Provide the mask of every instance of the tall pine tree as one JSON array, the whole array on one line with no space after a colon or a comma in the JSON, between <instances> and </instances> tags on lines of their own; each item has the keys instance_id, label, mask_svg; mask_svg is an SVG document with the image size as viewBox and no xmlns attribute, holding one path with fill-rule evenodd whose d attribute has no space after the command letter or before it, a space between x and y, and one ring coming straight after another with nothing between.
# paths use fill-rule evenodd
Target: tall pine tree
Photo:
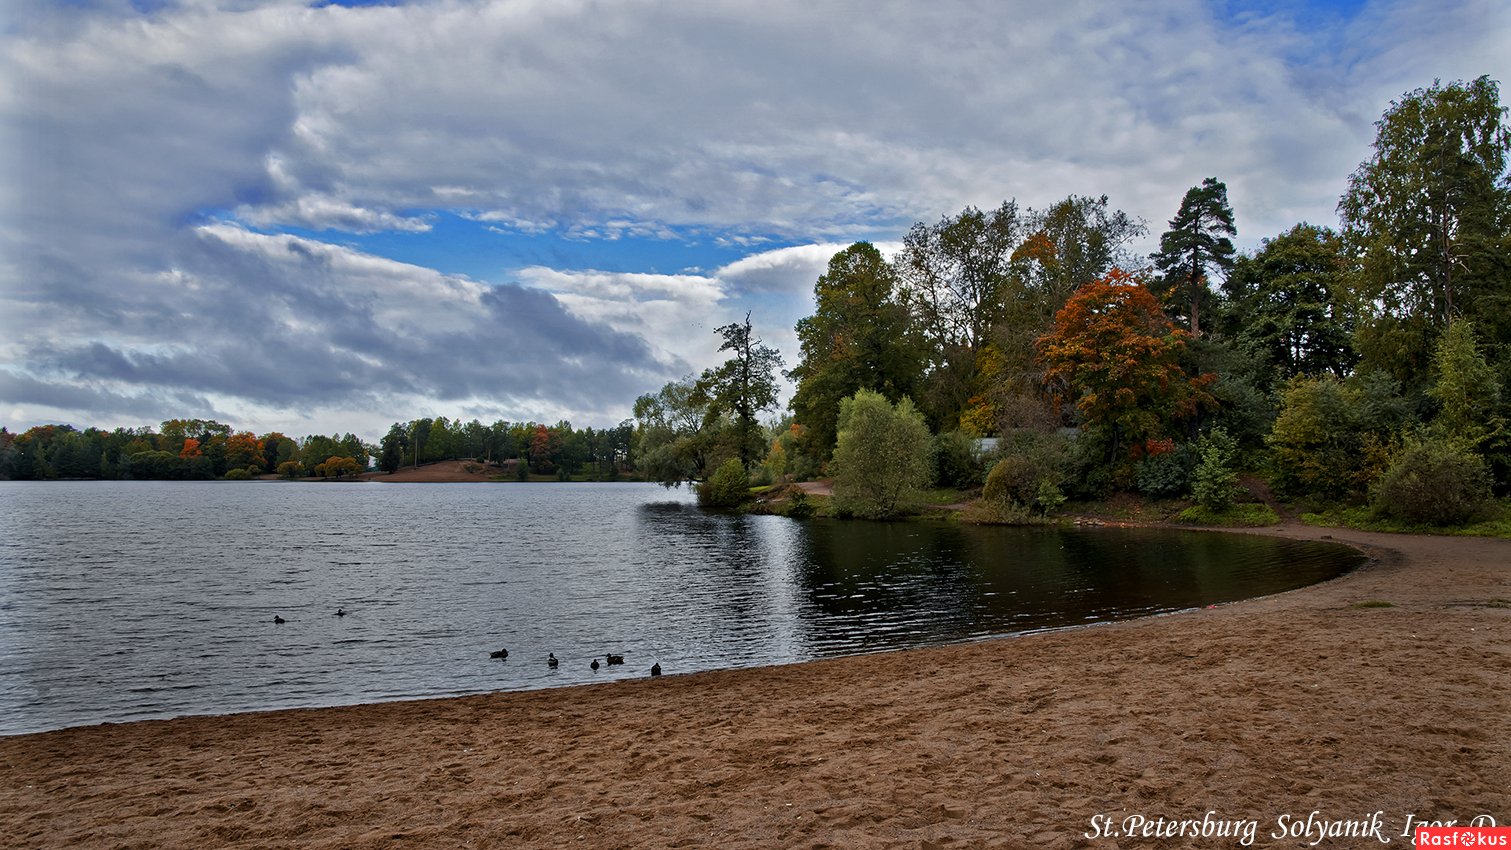
<instances>
[{"instance_id":1,"label":"tall pine tree","mask_svg":"<svg viewBox=\"0 0 1511 850\"><path fill-rule=\"evenodd\" d=\"M1215 178L1206 178L1200 186L1191 188L1185 195L1176 215L1169 223L1169 230L1161 236L1159 251L1153 255L1156 266L1163 275L1163 294L1167 304L1179 310L1184 306L1191 333L1200 336L1200 312L1202 304L1210 299L1209 276L1214 270L1226 275L1234 264L1234 245L1229 237L1237 235L1233 212L1228 202L1226 185Z\"/></svg>"}]
</instances>

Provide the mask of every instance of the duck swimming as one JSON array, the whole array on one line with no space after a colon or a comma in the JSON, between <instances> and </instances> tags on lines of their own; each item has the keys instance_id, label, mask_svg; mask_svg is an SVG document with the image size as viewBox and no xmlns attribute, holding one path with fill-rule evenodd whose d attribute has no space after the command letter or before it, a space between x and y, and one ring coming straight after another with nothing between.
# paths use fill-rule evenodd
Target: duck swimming
<instances>
[{"instance_id":1,"label":"duck swimming","mask_svg":"<svg viewBox=\"0 0 1511 850\"><path fill-rule=\"evenodd\" d=\"M554 653L548 653L547 663L550 668L554 669L558 667L559 663L558 659L554 655Z\"/></svg>"},{"instance_id":2,"label":"duck swimming","mask_svg":"<svg viewBox=\"0 0 1511 850\"><path fill-rule=\"evenodd\" d=\"M275 615L273 622L276 624L283 624L287 621L279 615Z\"/></svg>"},{"instance_id":3,"label":"duck swimming","mask_svg":"<svg viewBox=\"0 0 1511 850\"><path fill-rule=\"evenodd\" d=\"M338 607L338 609L335 613L335 616L339 617L343 617L347 615L343 608Z\"/></svg>"},{"instance_id":4,"label":"duck swimming","mask_svg":"<svg viewBox=\"0 0 1511 850\"><path fill-rule=\"evenodd\" d=\"M624 656L621 654L618 655L614 654L606 654L606 663L610 665L615 665L624 664Z\"/></svg>"},{"instance_id":5,"label":"duck swimming","mask_svg":"<svg viewBox=\"0 0 1511 850\"><path fill-rule=\"evenodd\" d=\"M654 664L650 669L650 675L654 677L662 675L662 669L658 662Z\"/></svg>"},{"instance_id":6,"label":"duck swimming","mask_svg":"<svg viewBox=\"0 0 1511 850\"><path fill-rule=\"evenodd\" d=\"M593 671L597 671L601 666L596 658L591 661L590 667Z\"/></svg>"},{"instance_id":7,"label":"duck swimming","mask_svg":"<svg viewBox=\"0 0 1511 850\"><path fill-rule=\"evenodd\" d=\"M490 658L503 659L507 659L508 655L508 649L500 649L495 651L490 652Z\"/></svg>"}]
</instances>

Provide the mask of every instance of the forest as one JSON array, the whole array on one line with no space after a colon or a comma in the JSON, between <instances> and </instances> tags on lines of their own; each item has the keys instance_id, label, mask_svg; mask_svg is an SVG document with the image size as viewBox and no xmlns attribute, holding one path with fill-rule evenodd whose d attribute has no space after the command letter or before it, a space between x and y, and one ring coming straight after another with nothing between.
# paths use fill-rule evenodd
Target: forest
<instances>
[{"instance_id":1,"label":"forest","mask_svg":"<svg viewBox=\"0 0 1511 850\"><path fill-rule=\"evenodd\" d=\"M436 416L395 423L378 443L368 443L353 434L291 438L276 431L259 435L211 420L165 420L159 428L76 429L66 425L38 426L16 435L0 427L0 480L99 479L182 480L229 478L245 480L272 475L287 479L315 478L330 479L349 478L373 468L384 472L451 459L477 460L486 466L517 458L515 477L542 476L560 479L615 480L629 472L633 426L629 421L608 429L576 429L567 421L551 424L499 421L492 424Z\"/></svg>"},{"instance_id":2,"label":"forest","mask_svg":"<svg viewBox=\"0 0 1511 850\"><path fill-rule=\"evenodd\" d=\"M1234 249L1239 225L1224 182L1212 176L1187 191L1148 258L1132 252L1151 230L1101 197L1073 195L1039 210L1008 202L915 224L891 259L864 241L837 252L814 285L814 314L798 322L799 360L790 367L755 335L751 316L718 329L726 362L636 399L633 419L603 430L537 423L426 418L397 422L374 444L354 436L255 435L209 420L169 420L154 428L104 430L47 424L16 435L0 427L0 479L338 477L456 458L508 464L516 477L693 483L706 506L740 509L759 493L779 512L894 518L941 499L973 501L965 516L987 522L1041 522L1065 505L1124 496L1177 502L1185 520L1226 525L1274 521L1261 493L1346 520L1450 527L1504 517L1511 484L1511 193L1510 140L1496 82L1486 77L1417 89L1395 100L1377 123L1372 155L1351 174L1337 206L1339 229L1300 222L1244 253ZM793 482L832 478L833 496L816 507ZM796 387L786 412L777 410L781 375Z\"/></svg>"},{"instance_id":3,"label":"forest","mask_svg":"<svg viewBox=\"0 0 1511 850\"><path fill-rule=\"evenodd\" d=\"M1511 379L1511 149L1496 81L1480 79L1418 89L1394 102L1379 121L1372 156L1354 171L1338 204L1339 230L1301 221L1244 254L1234 249L1238 221L1223 182L1212 177L1189 189L1147 259L1129 251L1149 230L1102 197L1072 196L1039 211L1008 202L914 225L892 259L862 241L837 253L815 285L815 313L797 324L801 358L786 374L797 386L787 417L763 430L756 416L774 408L780 355L752 337L750 320L718 329L730 358L723 366L674 382L636 401L637 461L644 474L667 485L694 480L705 503L732 508L747 500L750 485L831 477L833 514L882 517L914 511L930 486L981 496L966 514L985 521L1019 522L1047 516L1069 500L1103 500L1118 493L1190 502L1182 519L1222 524L1273 521L1255 491L1266 490L1306 509L1419 525L1459 525L1500 515L1511 484L1511 401L1503 390Z\"/></svg>"}]
</instances>

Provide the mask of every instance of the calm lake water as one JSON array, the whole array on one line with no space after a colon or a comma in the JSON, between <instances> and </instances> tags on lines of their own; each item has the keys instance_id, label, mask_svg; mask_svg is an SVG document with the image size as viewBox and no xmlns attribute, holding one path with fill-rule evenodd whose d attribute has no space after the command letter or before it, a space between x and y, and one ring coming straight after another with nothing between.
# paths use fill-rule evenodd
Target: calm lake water
<instances>
[{"instance_id":1,"label":"calm lake water","mask_svg":"<svg viewBox=\"0 0 1511 850\"><path fill-rule=\"evenodd\" d=\"M1338 576L1362 560L1345 546L1236 535L1148 530L1065 530L988 528L939 523L865 523L703 514L686 492L639 484L358 484L171 482L0 482L0 735L91 723L551 687L644 676L655 661L669 673L793 662L822 657L947 643L1153 614L1278 592ZM609 652L624 654L625 664L592 671L588 662ZM507 646L508 660L490 660L488 652ZM547 652L562 660L558 670L546 666Z\"/></svg>"}]
</instances>

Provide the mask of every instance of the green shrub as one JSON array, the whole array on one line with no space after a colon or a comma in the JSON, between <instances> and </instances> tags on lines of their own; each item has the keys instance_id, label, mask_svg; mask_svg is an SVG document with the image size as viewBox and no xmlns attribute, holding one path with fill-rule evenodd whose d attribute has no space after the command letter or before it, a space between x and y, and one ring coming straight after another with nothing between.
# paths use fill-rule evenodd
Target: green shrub
<instances>
[{"instance_id":1,"label":"green shrub","mask_svg":"<svg viewBox=\"0 0 1511 850\"><path fill-rule=\"evenodd\" d=\"M1195 505L1182 511L1177 517L1177 521L1188 524L1221 527L1261 527L1277 524L1282 520L1273 509L1262 503L1240 503L1231 505L1222 511L1214 511L1199 505Z\"/></svg>"},{"instance_id":2,"label":"green shrub","mask_svg":"<svg viewBox=\"0 0 1511 850\"><path fill-rule=\"evenodd\" d=\"M969 434L958 431L939 434L933 441L934 471L935 482L940 486L958 489L969 489L982 485L984 471L976 447L976 442Z\"/></svg>"},{"instance_id":3,"label":"green shrub","mask_svg":"<svg viewBox=\"0 0 1511 850\"><path fill-rule=\"evenodd\" d=\"M806 492L800 489L795 489L787 500L785 515L795 519L805 519L813 516L816 512L816 507Z\"/></svg>"},{"instance_id":4,"label":"green shrub","mask_svg":"<svg viewBox=\"0 0 1511 850\"><path fill-rule=\"evenodd\" d=\"M1046 470L1030 456L1021 454L1010 454L1001 458L992 468L987 477L982 496L986 501L1000 505L1013 503L1023 506L1031 505L1036 497L1040 482L1046 478Z\"/></svg>"},{"instance_id":5,"label":"green shrub","mask_svg":"<svg viewBox=\"0 0 1511 850\"><path fill-rule=\"evenodd\" d=\"M841 400L837 441L832 463L835 471L833 505L837 514L876 518L893 516L901 512L906 502L929 483L932 474L930 435L922 415L906 396L894 406L880 393L861 390L851 397Z\"/></svg>"},{"instance_id":6,"label":"green shrub","mask_svg":"<svg viewBox=\"0 0 1511 850\"><path fill-rule=\"evenodd\" d=\"M1041 524L1042 520L1034 515L1030 508L1017 502L996 502L983 499L968 507L964 514L967 520L974 523L1009 525L1028 525Z\"/></svg>"},{"instance_id":7,"label":"green shrub","mask_svg":"<svg viewBox=\"0 0 1511 850\"><path fill-rule=\"evenodd\" d=\"M252 475L246 468L233 468L226 471L224 476L224 480L244 481L252 479Z\"/></svg>"},{"instance_id":8,"label":"green shrub","mask_svg":"<svg viewBox=\"0 0 1511 850\"><path fill-rule=\"evenodd\" d=\"M1222 427L1214 429L1198 443L1198 451L1201 459L1193 474L1192 492L1199 506L1219 514L1232 506L1240 491L1236 473L1232 467L1237 445Z\"/></svg>"},{"instance_id":9,"label":"green shrub","mask_svg":"<svg viewBox=\"0 0 1511 850\"><path fill-rule=\"evenodd\" d=\"M1137 465L1135 471L1136 486L1141 493L1156 498L1167 498L1180 496L1186 492L1190 485L1192 468L1194 464L1194 454L1186 445L1175 450L1145 457Z\"/></svg>"},{"instance_id":10,"label":"green shrub","mask_svg":"<svg viewBox=\"0 0 1511 850\"><path fill-rule=\"evenodd\" d=\"M1044 517L1056 510L1066 501L1066 497L1056 483L1048 478L1043 478L1040 482L1035 499Z\"/></svg>"},{"instance_id":11,"label":"green shrub","mask_svg":"<svg viewBox=\"0 0 1511 850\"><path fill-rule=\"evenodd\" d=\"M718 510L736 510L750 498L750 485L746 471L738 458L731 458L718 468L710 478L698 485L697 494L699 503L702 507Z\"/></svg>"},{"instance_id":12,"label":"green shrub","mask_svg":"<svg viewBox=\"0 0 1511 850\"><path fill-rule=\"evenodd\" d=\"M1070 495L1075 498L1090 500L1104 499L1117 489L1117 483L1113 468L1108 462L1101 440L1082 434L1069 442L1066 454L1069 474L1066 478Z\"/></svg>"},{"instance_id":13,"label":"green shrub","mask_svg":"<svg viewBox=\"0 0 1511 850\"><path fill-rule=\"evenodd\" d=\"M1441 526L1460 525L1471 521L1491 504L1491 479L1484 460L1466 449L1449 443L1417 443L1408 447L1379 479L1372 491L1372 505L1377 512L1385 516L1409 522Z\"/></svg>"},{"instance_id":14,"label":"green shrub","mask_svg":"<svg viewBox=\"0 0 1511 850\"><path fill-rule=\"evenodd\" d=\"M992 467L983 490L983 500L999 509L1014 505L1029 509L1036 507L1045 514L1057 508L1066 498L1060 487L1064 477L1064 444L1053 437L1040 435L1032 439L1016 439L1005 444L1002 457Z\"/></svg>"},{"instance_id":15,"label":"green shrub","mask_svg":"<svg viewBox=\"0 0 1511 850\"><path fill-rule=\"evenodd\" d=\"M1278 493L1291 498L1314 498L1334 500L1363 495L1389 464L1397 450L1396 433L1410 420L1410 410L1393 381L1378 372L1356 374L1343 381L1332 378L1293 378L1281 393L1281 408L1266 441L1271 451L1272 485Z\"/></svg>"}]
</instances>

